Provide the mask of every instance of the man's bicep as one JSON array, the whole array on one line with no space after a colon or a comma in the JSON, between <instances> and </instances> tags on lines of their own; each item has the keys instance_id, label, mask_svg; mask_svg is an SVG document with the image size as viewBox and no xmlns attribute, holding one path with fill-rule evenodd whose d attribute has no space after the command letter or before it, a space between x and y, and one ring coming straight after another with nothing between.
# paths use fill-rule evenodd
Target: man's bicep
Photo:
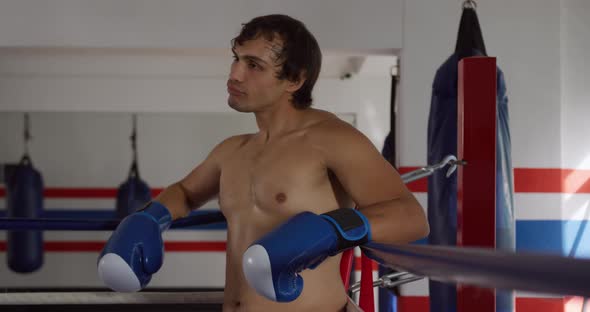
<instances>
[{"instance_id":1,"label":"man's bicep","mask_svg":"<svg viewBox=\"0 0 590 312\"><path fill-rule=\"evenodd\" d=\"M221 170L222 164L235 153L237 148L247 139L247 135L239 135L228 138L220 143L212 150L204 161L195 168L184 178L179 182L189 201L193 209L201 206L218 195L220 186Z\"/></svg>"},{"instance_id":2,"label":"man's bicep","mask_svg":"<svg viewBox=\"0 0 590 312\"><path fill-rule=\"evenodd\" d=\"M190 204L191 208L198 208L218 195L219 189L219 184L221 171L218 164L214 161L210 159L206 159L189 173L189 174L180 181L180 185Z\"/></svg>"},{"instance_id":3,"label":"man's bicep","mask_svg":"<svg viewBox=\"0 0 590 312\"><path fill-rule=\"evenodd\" d=\"M205 160L196 167L185 177L179 182L189 201L191 208L197 208L201 206L218 195L221 175L221 166L225 159L234 152L235 146L244 139L240 136L231 137L218 144L209 154Z\"/></svg>"}]
</instances>

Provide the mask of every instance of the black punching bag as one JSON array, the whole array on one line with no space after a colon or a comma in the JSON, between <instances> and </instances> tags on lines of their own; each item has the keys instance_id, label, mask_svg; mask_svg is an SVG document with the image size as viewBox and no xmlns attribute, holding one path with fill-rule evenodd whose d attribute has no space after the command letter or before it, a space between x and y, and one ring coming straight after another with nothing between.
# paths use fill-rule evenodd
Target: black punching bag
<instances>
[{"instance_id":1,"label":"black punching bag","mask_svg":"<svg viewBox=\"0 0 590 312\"><path fill-rule=\"evenodd\" d=\"M7 217L30 218L37 218L41 216L43 209L43 181L41 175L33 166L28 156L25 154L18 165L7 165L5 174ZM19 230L17 231L8 231L7 236L7 260L9 268L14 271L20 273L29 273L37 270L43 265L43 237L41 231L25 230Z\"/></svg>"},{"instance_id":2,"label":"black punching bag","mask_svg":"<svg viewBox=\"0 0 590 312\"><path fill-rule=\"evenodd\" d=\"M123 218L143 207L148 202L151 200L151 191L149 186L139 176L139 174L133 174L134 170L132 168L132 173L130 173L126 181L123 182L118 188L116 204L116 213L118 218Z\"/></svg>"},{"instance_id":3,"label":"black punching bag","mask_svg":"<svg viewBox=\"0 0 590 312\"><path fill-rule=\"evenodd\" d=\"M123 182L118 188L116 204L116 213L118 218L123 218L143 207L147 202L151 200L151 191L147 183L140 178L137 157L137 146L136 142L137 138L137 119L136 115L133 115L133 123L131 139L133 156L132 164L126 181Z\"/></svg>"}]
</instances>

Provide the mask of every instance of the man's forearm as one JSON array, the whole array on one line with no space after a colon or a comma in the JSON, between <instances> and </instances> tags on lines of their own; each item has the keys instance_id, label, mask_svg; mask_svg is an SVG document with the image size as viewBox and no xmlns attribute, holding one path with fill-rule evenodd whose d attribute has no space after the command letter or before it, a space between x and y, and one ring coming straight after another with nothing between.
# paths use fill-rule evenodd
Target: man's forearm
<instances>
[{"instance_id":1,"label":"man's forearm","mask_svg":"<svg viewBox=\"0 0 590 312\"><path fill-rule=\"evenodd\" d=\"M372 241L383 243L401 244L408 243L423 238L428 235L429 231L428 223L424 213L419 203L413 198L400 198L378 203L372 205L359 208L369 221L371 228L371 235Z\"/></svg>"},{"instance_id":2,"label":"man's forearm","mask_svg":"<svg viewBox=\"0 0 590 312\"><path fill-rule=\"evenodd\" d=\"M171 215L173 220L188 216L193 207L187 192L180 182L178 182L169 186L162 191L155 199L163 205L168 209Z\"/></svg>"}]
</instances>

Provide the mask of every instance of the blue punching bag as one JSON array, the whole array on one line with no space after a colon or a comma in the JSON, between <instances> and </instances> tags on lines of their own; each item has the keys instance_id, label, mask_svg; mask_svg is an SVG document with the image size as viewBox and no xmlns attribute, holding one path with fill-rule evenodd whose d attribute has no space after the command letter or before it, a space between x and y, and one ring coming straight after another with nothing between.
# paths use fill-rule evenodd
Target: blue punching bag
<instances>
[{"instance_id":1,"label":"blue punching bag","mask_svg":"<svg viewBox=\"0 0 590 312\"><path fill-rule=\"evenodd\" d=\"M444 157L450 154L457 155L457 72L458 56L454 54L438 69L434 79L428 126L427 164L439 163ZM427 212L430 228L428 239L429 245L455 246L457 233L457 215L456 208L457 176L454 174L447 178L445 172L438 170L428 177L428 207ZM445 283L429 280L430 312L453 312L457 311L456 288L455 284Z\"/></svg>"},{"instance_id":2,"label":"blue punching bag","mask_svg":"<svg viewBox=\"0 0 590 312\"><path fill-rule=\"evenodd\" d=\"M498 116L497 123L496 162L496 249L508 251L515 251L515 231L513 170L511 158L511 139L509 125L508 100L503 72L498 67L497 72L497 112ZM512 312L515 308L514 290L502 290L498 289L496 292L496 312Z\"/></svg>"},{"instance_id":3,"label":"blue punching bag","mask_svg":"<svg viewBox=\"0 0 590 312\"><path fill-rule=\"evenodd\" d=\"M151 191L149 185L140 178L137 161L137 148L136 144L137 136L137 117L133 114L133 128L131 137L130 137L132 145L133 159L127 180L120 185L118 189L116 204L116 213L118 218L123 218L143 207L148 202L151 200Z\"/></svg>"},{"instance_id":4,"label":"blue punching bag","mask_svg":"<svg viewBox=\"0 0 590 312\"><path fill-rule=\"evenodd\" d=\"M28 156L26 154L18 165L10 165L6 166L5 173L7 217L30 218L37 218L41 216L43 209L43 183L41 175L33 166ZM9 268L13 271L20 273L30 273L39 269L43 263L43 237L41 231L23 230L25 231L8 231L7 236L7 260Z\"/></svg>"}]
</instances>

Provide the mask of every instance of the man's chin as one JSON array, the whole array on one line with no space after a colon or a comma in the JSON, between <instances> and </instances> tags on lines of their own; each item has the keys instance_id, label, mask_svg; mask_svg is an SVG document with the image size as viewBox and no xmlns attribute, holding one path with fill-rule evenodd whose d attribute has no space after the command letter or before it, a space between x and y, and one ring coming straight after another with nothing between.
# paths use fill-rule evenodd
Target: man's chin
<instances>
[{"instance_id":1,"label":"man's chin","mask_svg":"<svg viewBox=\"0 0 590 312\"><path fill-rule=\"evenodd\" d=\"M244 105L240 105L238 102L230 100L228 100L228 105L233 109L239 112L249 112Z\"/></svg>"}]
</instances>

